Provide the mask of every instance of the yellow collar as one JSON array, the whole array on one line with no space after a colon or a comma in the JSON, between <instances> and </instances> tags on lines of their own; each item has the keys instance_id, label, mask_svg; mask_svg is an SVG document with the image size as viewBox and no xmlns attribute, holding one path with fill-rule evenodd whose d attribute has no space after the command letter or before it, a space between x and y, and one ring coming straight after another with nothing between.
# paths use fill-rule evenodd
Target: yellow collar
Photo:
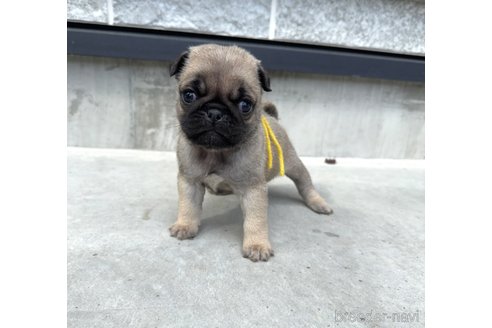
<instances>
[{"instance_id":1,"label":"yellow collar","mask_svg":"<svg viewBox=\"0 0 492 328\"><path fill-rule=\"evenodd\" d=\"M283 150L266 118L262 115L261 119L266 141L268 158L268 168L272 170L273 164L273 157L271 144L272 140L277 149L279 164L279 175L283 177L285 172L284 163Z\"/></svg>"}]
</instances>

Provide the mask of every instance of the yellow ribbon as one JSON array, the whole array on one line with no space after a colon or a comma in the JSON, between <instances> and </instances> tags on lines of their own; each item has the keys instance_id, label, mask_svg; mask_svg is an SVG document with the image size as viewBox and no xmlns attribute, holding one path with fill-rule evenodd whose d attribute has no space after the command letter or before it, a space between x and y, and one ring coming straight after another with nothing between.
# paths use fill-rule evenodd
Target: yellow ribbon
<instances>
[{"instance_id":1,"label":"yellow ribbon","mask_svg":"<svg viewBox=\"0 0 492 328\"><path fill-rule=\"evenodd\" d=\"M268 158L268 167L270 170L273 166L273 157L271 144L272 140L276 147L278 155L279 163L279 175L283 177L285 172L284 163L283 150L266 118L262 115L261 119L266 141Z\"/></svg>"}]
</instances>

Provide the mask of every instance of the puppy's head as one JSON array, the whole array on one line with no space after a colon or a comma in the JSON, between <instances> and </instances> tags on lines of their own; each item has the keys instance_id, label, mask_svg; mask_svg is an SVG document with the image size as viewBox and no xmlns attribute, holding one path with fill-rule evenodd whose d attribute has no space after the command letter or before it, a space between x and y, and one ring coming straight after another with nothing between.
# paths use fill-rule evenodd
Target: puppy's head
<instances>
[{"instance_id":1,"label":"puppy's head","mask_svg":"<svg viewBox=\"0 0 492 328\"><path fill-rule=\"evenodd\" d=\"M259 61L245 50L236 46L222 46L209 44L191 48L180 56L170 69L171 76L176 76L178 83L179 98L177 106L177 112L180 125L186 137L194 144L210 149L219 149L232 148L245 142L257 131L261 117L260 106L262 90L270 91L269 79Z\"/></svg>"}]
</instances>

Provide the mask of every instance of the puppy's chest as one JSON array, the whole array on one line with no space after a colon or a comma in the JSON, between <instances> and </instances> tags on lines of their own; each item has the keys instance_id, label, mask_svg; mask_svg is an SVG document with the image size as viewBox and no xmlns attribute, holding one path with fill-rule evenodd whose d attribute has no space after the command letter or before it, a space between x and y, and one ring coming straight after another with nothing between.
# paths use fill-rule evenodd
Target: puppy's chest
<instances>
[{"instance_id":1,"label":"puppy's chest","mask_svg":"<svg viewBox=\"0 0 492 328\"><path fill-rule=\"evenodd\" d=\"M203 165L204 173L207 175L227 171L230 166L231 166L230 159L226 158L228 157L222 153L209 153L198 159Z\"/></svg>"},{"instance_id":2,"label":"puppy's chest","mask_svg":"<svg viewBox=\"0 0 492 328\"><path fill-rule=\"evenodd\" d=\"M201 169L200 175L204 178L209 175L214 174L232 183L241 181L247 179L251 175L247 173L247 169L243 168L242 162L234 154L222 153L216 152L218 153L208 153L196 159L200 164L198 165Z\"/></svg>"},{"instance_id":3,"label":"puppy's chest","mask_svg":"<svg viewBox=\"0 0 492 328\"><path fill-rule=\"evenodd\" d=\"M223 174L231 169L232 165L231 159L225 154L220 152L197 152L192 160L195 164L195 167L198 168L199 174L202 176L206 176L212 174Z\"/></svg>"}]
</instances>

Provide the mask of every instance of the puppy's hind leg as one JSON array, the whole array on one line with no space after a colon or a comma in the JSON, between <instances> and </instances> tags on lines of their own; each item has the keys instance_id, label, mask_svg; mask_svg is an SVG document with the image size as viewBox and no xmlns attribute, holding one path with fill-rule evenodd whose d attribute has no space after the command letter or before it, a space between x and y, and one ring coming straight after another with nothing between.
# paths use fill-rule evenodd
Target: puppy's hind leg
<instances>
[{"instance_id":1,"label":"puppy's hind leg","mask_svg":"<svg viewBox=\"0 0 492 328\"><path fill-rule=\"evenodd\" d=\"M299 193L303 199L307 206L317 213L324 214L328 215L333 213L333 211L326 202L315 189L312 182L310 175L306 168L300 159L296 155L290 157L290 162L286 170L286 174L295 184L297 188Z\"/></svg>"}]
</instances>

